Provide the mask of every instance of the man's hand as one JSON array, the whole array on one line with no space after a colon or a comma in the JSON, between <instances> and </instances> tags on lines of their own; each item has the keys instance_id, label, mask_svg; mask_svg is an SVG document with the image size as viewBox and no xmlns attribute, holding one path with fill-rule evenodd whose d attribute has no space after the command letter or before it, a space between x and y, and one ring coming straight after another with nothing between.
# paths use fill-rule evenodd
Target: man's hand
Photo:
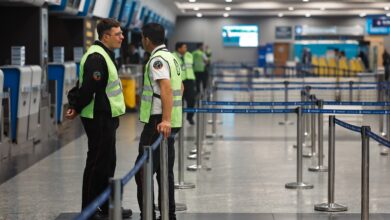
<instances>
[{"instance_id":1,"label":"man's hand","mask_svg":"<svg viewBox=\"0 0 390 220\"><path fill-rule=\"evenodd\" d=\"M66 113L65 116L66 118L71 120L75 118L78 114L75 109L69 108Z\"/></svg>"},{"instance_id":2,"label":"man's hand","mask_svg":"<svg viewBox=\"0 0 390 220\"><path fill-rule=\"evenodd\" d=\"M159 124L157 125L157 129L159 133L162 133L165 138L168 138L170 136L171 132L171 123L167 121L164 121L164 120Z\"/></svg>"}]
</instances>

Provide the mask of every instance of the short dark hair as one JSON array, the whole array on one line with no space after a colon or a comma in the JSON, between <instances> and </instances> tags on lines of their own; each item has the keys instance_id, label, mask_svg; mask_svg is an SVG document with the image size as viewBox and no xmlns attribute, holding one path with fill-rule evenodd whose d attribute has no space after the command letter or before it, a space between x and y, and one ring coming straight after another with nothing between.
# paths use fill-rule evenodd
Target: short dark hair
<instances>
[{"instance_id":1,"label":"short dark hair","mask_svg":"<svg viewBox=\"0 0 390 220\"><path fill-rule=\"evenodd\" d=\"M199 49L199 48L203 47L203 43L197 43L196 47Z\"/></svg>"},{"instance_id":2,"label":"short dark hair","mask_svg":"<svg viewBox=\"0 0 390 220\"><path fill-rule=\"evenodd\" d=\"M184 45L186 44L183 42L177 42L175 46L176 51L177 50L183 46Z\"/></svg>"},{"instance_id":3,"label":"short dark hair","mask_svg":"<svg viewBox=\"0 0 390 220\"><path fill-rule=\"evenodd\" d=\"M164 44L165 40L165 30L163 26L159 24L155 23L148 23L142 27L142 34L146 39L146 37L155 45L159 45Z\"/></svg>"},{"instance_id":4,"label":"short dark hair","mask_svg":"<svg viewBox=\"0 0 390 220\"><path fill-rule=\"evenodd\" d=\"M105 19L101 19L100 21L97 25L97 31L99 40L101 40L106 32L111 30L111 28L116 27L120 27L120 23L116 20L111 18L103 18Z\"/></svg>"}]
</instances>

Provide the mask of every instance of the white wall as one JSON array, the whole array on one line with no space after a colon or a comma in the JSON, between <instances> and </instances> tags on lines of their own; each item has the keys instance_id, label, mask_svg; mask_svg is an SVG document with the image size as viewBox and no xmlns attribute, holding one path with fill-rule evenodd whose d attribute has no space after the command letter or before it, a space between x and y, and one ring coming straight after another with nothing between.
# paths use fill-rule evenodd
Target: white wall
<instances>
[{"instance_id":1,"label":"white wall","mask_svg":"<svg viewBox=\"0 0 390 220\"><path fill-rule=\"evenodd\" d=\"M176 26L172 37L169 42L170 49L174 49L174 45L177 41L196 42L203 42L210 47L213 53L213 60L216 61L239 62L257 62L257 48L233 48L223 47L222 42L222 26L226 25L241 24L255 24L259 25L259 44L261 45L274 42L291 42L294 40L275 40L275 26L292 26L294 33L294 26L297 25L322 26L348 26L361 25L365 28L365 20L360 18L347 18L343 17L337 18L329 18L325 17L319 18L299 18L285 17L281 18L269 17L261 17L221 18L217 17L211 18L178 17L176 21Z\"/></svg>"}]
</instances>

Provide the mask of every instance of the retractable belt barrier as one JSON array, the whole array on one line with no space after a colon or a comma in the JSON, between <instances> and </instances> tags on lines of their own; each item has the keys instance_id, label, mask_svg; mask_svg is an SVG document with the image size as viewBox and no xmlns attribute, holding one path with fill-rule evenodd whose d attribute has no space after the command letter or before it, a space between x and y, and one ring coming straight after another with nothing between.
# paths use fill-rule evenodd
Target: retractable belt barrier
<instances>
[{"instance_id":1,"label":"retractable belt barrier","mask_svg":"<svg viewBox=\"0 0 390 220\"><path fill-rule=\"evenodd\" d=\"M314 101L301 102L303 101L279 102L249 102L227 101L202 101L203 106L204 105L210 105L231 106L308 106L313 105L318 103ZM342 102L334 101L323 101L324 106L325 105L343 105L364 106L390 106L390 102L356 102L340 101Z\"/></svg>"},{"instance_id":2,"label":"retractable belt barrier","mask_svg":"<svg viewBox=\"0 0 390 220\"><path fill-rule=\"evenodd\" d=\"M115 190L113 189L111 183L101 194L82 211L79 215L75 217L75 220L85 220L90 218L95 212L99 206L103 205L110 197ZM152 154L149 154L149 152L145 150L141 158L128 173L124 177L120 179L121 187L122 187L127 184L144 165ZM163 137L161 133L158 138L150 147L152 151L156 150L163 142ZM118 207L115 208L121 212L121 206L119 203L119 209ZM167 210L162 209L162 212L165 212L167 214L168 210L166 209ZM176 134L172 134L170 138L173 138ZM115 215L110 213L110 217ZM112 206L110 203L110 208L111 210ZM114 204L114 206L117 206L118 204ZM166 199L168 198L162 198L164 199L162 200ZM152 209L152 207L149 208ZM121 213L118 214L121 215ZM148 190L143 190L146 191Z\"/></svg>"},{"instance_id":3,"label":"retractable belt barrier","mask_svg":"<svg viewBox=\"0 0 390 220\"><path fill-rule=\"evenodd\" d=\"M351 84L356 85L354 84L359 85L359 84L364 85L387 85L390 83L385 82L381 83L377 82L362 82L356 81L358 82L353 81L347 82L349 81L341 82L292 82L288 81L280 82L253 82L249 81L244 82L226 81L215 81L215 84L237 85L245 85L249 84L254 85L282 85L286 83L290 84L299 85L347 85Z\"/></svg>"},{"instance_id":4,"label":"retractable belt barrier","mask_svg":"<svg viewBox=\"0 0 390 220\"><path fill-rule=\"evenodd\" d=\"M230 87L215 87L216 90L227 91L275 91L294 90L302 90L306 88L304 87L286 87L266 88L250 88ZM310 89L315 90L376 90L380 87L374 86L366 86L364 87L310 87Z\"/></svg>"},{"instance_id":5,"label":"retractable belt barrier","mask_svg":"<svg viewBox=\"0 0 390 220\"><path fill-rule=\"evenodd\" d=\"M187 113L235 113L240 114L244 113L249 114L263 114L286 113L296 113L296 109L225 109L205 108L186 108L182 110ZM368 115L377 114L390 114L390 110L364 110L330 109L302 109L302 113L317 114L370 114Z\"/></svg>"}]
</instances>

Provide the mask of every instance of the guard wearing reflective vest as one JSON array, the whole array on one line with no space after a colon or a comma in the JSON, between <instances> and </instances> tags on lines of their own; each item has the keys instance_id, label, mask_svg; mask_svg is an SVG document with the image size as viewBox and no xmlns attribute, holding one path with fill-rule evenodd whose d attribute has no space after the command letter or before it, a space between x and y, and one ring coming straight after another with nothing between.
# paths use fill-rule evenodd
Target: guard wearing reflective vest
<instances>
[{"instance_id":1,"label":"guard wearing reflective vest","mask_svg":"<svg viewBox=\"0 0 390 220\"><path fill-rule=\"evenodd\" d=\"M119 78L113 50L120 47L121 43L124 38L120 27L120 23L113 19L102 19L97 26L99 40L94 43L83 56L80 63L80 77L79 82L80 88L76 87L69 92L68 97L70 107L66 114L67 119L72 119L79 114L88 139L88 150L86 164L83 177L82 204L82 209L86 208L99 195L108 187L109 179L114 176L116 164L116 130L119 125L119 116L125 114L125 106L121 83ZM93 219L102 219L108 217L108 201L95 211ZM122 217L127 218L131 216L132 212L130 209L122 209Z\"/></svg>"},{"instance_id":2,"label":"guard wearing reflective vest","mask_svg":"<svg viewBox=\"0 0 390 220\"><path fill-rule=\"evenodd\" d=\"M193 58L192 54L187 51L187 46L185 43L179 42L175 45L176 51L173 53L179 62L179 63L182 68L182 77L184 88L184 92L183 97L187 104L188 109L189 108L194 108L195 106L196 88L195 76L193 68ZM187 113L187 121L192 125L194 125L194 121L193 118L194 113Z\"/></svg>"},{"instance_id":3,"label":"guard wearing reflective vest","mask_svg":"<svg viewBox=\"0 0 390 220\"><path fill-rule=\"evenodd\" d=\"M168 138L168 172L169 220L176 220L174 190L174 177L173 168L175 159L174 142L174 137L170 136L171 132L176 134L182 125L182 91L181 68L178 61L166 48L164 44L165 38L165 30L160 24L154 23L148 23L142 27L142 43L145 50L151 54L150 61L145 65L144 81L140 111L140 121L145 123L140 139L139 148L139 154L135 163L139 161L143 154L143 146L151 146L158 138L160 134L163 134L164 138ZM144 176L143 171L141 170L134 176L137 184L137 196L142 220L143 218L143 188L142 184ZM157 173L157 181L160 186L160 164L159 147L153 153L153 173Z\"/></svg>"},{"instance_id":4,"label":"guard wearing reflective vest","mask_svg":"<svg viewBox=\"0 0 390 220\"><path fill-rule=\"evenodd\" d=\"M204 44L200 43L198 44L197 45L197 50L196 50L192 52L194 65L193 66L196 78L196 84L197 92L200 93L201 91L201 83L204 91L207 87L208 73L206 70L206 65L208 61L207 57L203 49L203 45Z\"/></svg>"}]
</instances>

